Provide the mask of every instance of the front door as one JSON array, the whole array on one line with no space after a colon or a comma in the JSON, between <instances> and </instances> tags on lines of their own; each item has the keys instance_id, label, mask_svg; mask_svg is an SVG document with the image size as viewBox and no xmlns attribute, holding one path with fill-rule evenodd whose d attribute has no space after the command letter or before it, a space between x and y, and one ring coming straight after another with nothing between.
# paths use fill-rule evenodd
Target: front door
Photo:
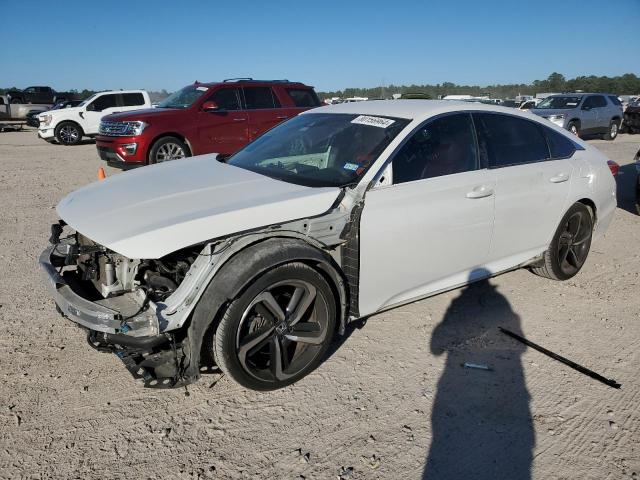
<instances>
[{"instance_id":1,"label":"front door","mask_svg":"<svg viewBox=\"0 0 640 480\"><path fill-rule=\"evenodd\" d=\"M81 124L84 130L84 133L88 135L93 135L98 133L99 125L102 118L103 117L110 114L119 112L118 102L117 98L118 94L107 93L99 96L87 105L84 112L79 112L79 114L84 120Z\"/></svg>"},{"instance_id":2,"label":"front door","mask_svg":"<svg viewBox=\"0 0 640 480\"><path fill-rule=\"evenodd\" d=\"M231 155L248 143L248 130L249 120L247 112L242 107L239 89L234 87L224 87L214 91L207 100L215 102L219 108L215 111L199 111L198 116L198 145L194 145L194 155L208 153L220 153L224 155Z\"/></svg>"},{"instance_id":3,"label":"front door","mask_svg":"<svg viewBox=\"0 0 640 480\"><path fill-rule=\"evenodd\" d=\"M367 315L388 307L467 282L474 269L483 265L488 255L493 223L495 182L491 171L481 167L475 141L471 115L466 112L444 116L428 122L417 130L394 156L392 162L393 184L374 188L366 194L360 224L360 268L359 303L360 315Z\"/></svg>"}]
</instances>

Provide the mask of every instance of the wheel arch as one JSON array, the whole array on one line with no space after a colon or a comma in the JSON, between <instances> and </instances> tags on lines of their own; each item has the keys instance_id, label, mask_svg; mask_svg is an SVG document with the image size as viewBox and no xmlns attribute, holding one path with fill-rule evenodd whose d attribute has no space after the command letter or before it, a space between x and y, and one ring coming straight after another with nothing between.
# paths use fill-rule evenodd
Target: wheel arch
<instances>
[{"instance_id":1,"label":"wheel arch","mask_svg":"<svg viewBox=\"0 0 640 480\"><path fill-rule=\"evenodd\" d=\"M302 239L288 236L273 236L257 240L245 246L226 260L206 287L185 327L187 336L184 340L185 352L182 374L186 384L195 381L200 377L200 361L202 350L202 341L208 330L218 324L228 304L250 286L254 280L277 266L294 261L304 263L318 271L327 281L336 297L336 310L339 316L337 324L341 334L345 331L348 303L348 292L346 279L342 270L328 253Z\"/></svg>"},{"instance_id":2,"label":"wheel arch","mask_svg":"<svg viewBox=\"0 0 640 480\"><path fill-rule=\"evenodd\" d=\"M593 222L593 228L595 229L597 222L597 208L595 202L589 198L582 198L573 203L580 203L585 205L589 210L592 216Z\"/></svg>"}]
</instances>

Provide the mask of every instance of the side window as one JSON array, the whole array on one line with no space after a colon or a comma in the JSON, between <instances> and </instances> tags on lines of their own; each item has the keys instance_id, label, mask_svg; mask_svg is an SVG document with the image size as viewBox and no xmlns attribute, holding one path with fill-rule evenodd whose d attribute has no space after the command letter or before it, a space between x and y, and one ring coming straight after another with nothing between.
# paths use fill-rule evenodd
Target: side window
<instances>
[{"instance_id":1,"label":"side window","mask_svg":"<svg viewBox=\"0 0 640 480\"><path fill-rule=\"evenodd\" d=\"M34 87L29 87L24 90L25 93L36 93L36 88Z\"/></svg>"},{"instance_id":2,"label":"side window","mask_svg":"<svg viewBox=\"0 0 640 480\"><path fill-rule=\"evenodd\" d=\"M108 108L116 107L117 103L116 102L116 94L106 94L96 98L89 106L88 104L87 110L92 111L98 111L96 112L102 111Z\"/></svg>"},{"instance_id":3,"label":"side window","mask_svg":"<svg viewBox=\"0 0 640 480\"><path fill-rule=\"evenodd\" d=\"M303 89L287 89L287 92L297 107L315 107L320 105L320 102L313 90Z\"/></svg>"},{"instance_id":4,"label":"side window","mask_svg":"<svg viewBox=\"0 0 640 480\"><path fill-rule=\"evenodd\" d=\"M619 98L613 95L612 95L608 97L613 104L617 106L621 106L622 104Z\"/></svg>"},{"instance_id":5,"label":"side window","mask_svg":"<svg viewBox=\"0 0 640 480\"><path fill-rule=\"evenodd\" d=\"M552 160L553 159L557 159L568 158L572 156L576 149L574 143L564 135L544 126L543 128L549 147Z\"/></svg>"},{"instance_id":6,"label":"side window","mask_svg":"<svg viewBox=\"0 0 640 480\"><path fill-rule=\"evenodd\" d=\"M273 93L271 87L247 87L243 88L246 106L247 109L267 109L281 107L277 99Z\"/></svg>"},{"instance_id":7,"label":"side window","mask_svg":"<svg viewBox=\"0 0 640 480\"><path fill-rule=\"evenodd\" d=\"M606 107L607 105L606 98L605 100L604 96L599 95L597 96L590 97L593 99L593 107L598 108L602 107Z\"/></svg>"},{"instance_id":8,"label":"side window","mask_svg":"<svg viewBox=\"0 0 640 480\"><path fill-rule=\"evenodd\" d=\"M213 101L217 104L220 110L228 110L226 111L240 110L241 108L239 98L239 93L238 89L234 88L224 88L214 92L208 100Z\"/></svg>"},{"instance_id":9,"label":"side window","mask_svg":"<svg viewBox=\"0 0 640 480\"><path fill-rule=\"evenodd\" d=\"M540 126L531 121L513 116L490 113L473 113L477 130L480 155L484 160L488 160L489 168L496 168L539 161L549 158L549 153L547 143Z\"/></svg>"},{"instance_id":10,"label":"side window","mask_svg":"<svg viewBox=\"0 0 640 480\"><path fill-rule=\"evenodd\" d=\"M432 121L422 127L416 132L412 136L398 152L393 159L393 170L394 184L403 183L428 178L436 177L478 169L477 155L473 130L473 126L470 114L452 114Z\"/></svg>"},{"instance_id":11,"label":"side window","mask_svg":"<svg viewBox=\"0 0 640 480\"><path fill-rule=\"evenodd\" d=\"M123 93L122 96L122 100L123 106L137 106L144 105L145 103L144 97L142 93Z\"/></svg>"}]
</instances>

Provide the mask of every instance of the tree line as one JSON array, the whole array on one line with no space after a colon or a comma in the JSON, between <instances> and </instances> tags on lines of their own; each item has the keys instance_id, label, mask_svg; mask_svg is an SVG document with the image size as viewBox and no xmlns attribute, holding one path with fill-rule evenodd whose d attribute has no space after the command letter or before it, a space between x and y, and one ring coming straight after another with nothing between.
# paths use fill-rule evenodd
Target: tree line
<instances>
[{"instance_id":1,"label":"tree line","mask_svg":"<svg viewBox=\"0 0 640 480\"><path fill-rule=\"evenodd\" d=\"M613 77L603 76L579 76L568 80L561 73L553 72L546 80L536 80L529 84L512 84L481 86L473 85L459 85L449 82L433 85L389 85L370 88L348 88L336 91L317 92L321 98L339 97L344 98L353 97L388 98L395 93L423 93L435 98L445 95L458 94L466 94L474 96L489 96L493 98L513 98L518 95L533 95L537 93L557 93L581 90L585 92L594 92L613 93L619 95L627 95L640 94L640 77L632 73Z\"/></svg>"}]
</instances>

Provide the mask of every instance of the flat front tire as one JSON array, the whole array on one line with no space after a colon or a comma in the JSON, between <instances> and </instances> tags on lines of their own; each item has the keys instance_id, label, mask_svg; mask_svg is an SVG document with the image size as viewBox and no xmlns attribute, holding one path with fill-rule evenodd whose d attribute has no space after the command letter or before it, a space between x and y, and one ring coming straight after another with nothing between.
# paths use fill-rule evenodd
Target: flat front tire
<instances>
[{"instance_id":1,"label":"flat front tire","mask_svg":"<svg viewBox=\"0 0 640 480\"><path fill-rule=\"evenodd\" d=\"M575 203L563 217L548 248L545 252L540 265L532 267L532 271L538 275L555 280L566 280L576 275L580 270L586 261L590 248L593 230L593 217L589 209L584 204Z\"/></svg>"},{"instance_id":2,"label":"flat front tire","mask_svg":"<svg viewBox=\"0 0 640 480\"><path fill-rule=\"evenodd\" d=\"M214 356L220 368L235 381L247 388L257 390L274 390L294 383L312 371L322 360L331 342L336 323L336 304L332 289L321 274L304 263L292 262L274 268L253 281L250 286L231 302L218 325L211 345L204 347L215 348Z\"/></svg>"}]
</instances>

